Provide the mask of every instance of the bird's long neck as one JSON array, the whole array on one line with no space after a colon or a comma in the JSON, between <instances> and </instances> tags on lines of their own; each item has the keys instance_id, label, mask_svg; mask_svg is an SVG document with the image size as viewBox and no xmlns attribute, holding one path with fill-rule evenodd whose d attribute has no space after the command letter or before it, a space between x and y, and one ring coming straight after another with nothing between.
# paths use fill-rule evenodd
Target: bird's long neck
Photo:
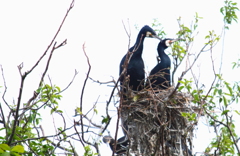
<instances>
[{"instance_id":1,"label":"bird's long neck","mask_svg":"<svg viewBox=\"0 0 240 156\"><path fill-rule=\"evenodd\" d=\"M143 48L143 44L145 37L142 33L139 33L135 44L134 45L131 50L132 50L133 53L134 51L134 55L137 56L141 56L142 54Z\"/></svg>"},{"instance_id":2,"label":"bird's long neck","mask_svg":"<svg viewBox=\"0 0 240 156\"><path fill-rule=\"evenodd\" d=\"M170 63L170 59L169 56L163 51L167 48L161 47L158 49L158 54L161 60L161 62L163 62Z\"/></svg>"}]
</instances>

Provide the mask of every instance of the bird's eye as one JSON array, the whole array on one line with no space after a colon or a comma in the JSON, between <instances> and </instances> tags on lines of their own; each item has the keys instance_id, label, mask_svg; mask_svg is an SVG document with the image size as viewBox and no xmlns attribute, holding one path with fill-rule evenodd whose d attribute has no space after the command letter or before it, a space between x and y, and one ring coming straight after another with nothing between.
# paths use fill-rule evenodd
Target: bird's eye
<instances>
[{"instance_id":1,"label":"bird's eye","mask_svg":"<svg viewBox=\"0 0 240 156\"><path fill-rule=\"evenodd\" d=\"M146 35L148 37L152 36L152 33L151 32L147 32Z\"/></svg>"},{"instance_id":2,"label":"bird's eye","mask_svg":"<svg viewBox=\"0 0 240 156\"><path fill-rule=\"evenodd\" d=\"M166 40L165 44L168 48L169 47L171 43L170 40Z\"/></svg>"}]
</instances>

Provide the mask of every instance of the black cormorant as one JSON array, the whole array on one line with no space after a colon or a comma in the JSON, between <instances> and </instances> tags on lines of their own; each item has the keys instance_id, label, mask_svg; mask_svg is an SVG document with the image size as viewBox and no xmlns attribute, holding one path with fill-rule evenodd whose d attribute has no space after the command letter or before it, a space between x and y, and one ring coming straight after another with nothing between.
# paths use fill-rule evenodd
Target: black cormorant
<instances>
[{"instance_id":1,"label":"black cormorant","mask_svg":"<svg viewBox=\"0 0 240 156\"><path fill-rule=\"evenodd\" d=\"M117 154L121 154L126 153L126 152L128 149L129 141L127 137L125 136L120 138L116 141L117 146L116 144L116 149L115 153ZM108 143L112 151L114 150L115 142L115 140L110 136L104 136L103 138L103 142L106 143Z\"/></svg>"},{"instance_id":2,"label":"black cormorant","mask_svg":"<svg viewBox=\"0 0 240 156\"><path fill-rule=\"evenodd\" d=\"M157 49L160 60L160 62L151 70L149 78L152 86L152 88L166 89L170 87L170 73L171 61L169 57L164 51L166 49L174 42L177 40L167 38L167 39L162 40L158 45Z\"/></svg>"},{"instance_id":3,"label":"black cormorant","mask_svg":"<svg viewBox=\"0 0 240 156\"><path fill-rule=\"evenodd\" d=\"M128 76L130 77L128 86L133 90L135 91L139 91L143 89L144 80L145 78L144 63L142 58L143 44L145 37L157 38L159 39L154 30L148 26L146 24L140 31L137 37L136 44L135 42L134 46L129 49L129 52L133 53L127 66L126 76ZM124 65L127 55L128 56L130 55L126 54L122 59L120 65L120 76L123 71L124 67ZM125 79L125 78L123 75L121 79L120 78L121 86L122 86ZM125 93L125 88L124 91Z\"/></svg>"}]
</instances>

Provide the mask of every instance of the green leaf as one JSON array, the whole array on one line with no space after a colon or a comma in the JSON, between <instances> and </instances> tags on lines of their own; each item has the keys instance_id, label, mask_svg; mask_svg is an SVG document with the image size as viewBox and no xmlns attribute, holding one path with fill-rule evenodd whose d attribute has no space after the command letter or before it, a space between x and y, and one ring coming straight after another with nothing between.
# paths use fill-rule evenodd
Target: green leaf
<instances>
[{"instance_id":1,"label":"green leaf","mask_svg":"<svg viewBox=\"0 0 240 156\"><path fill-rule=\"evenodd\" d=\"M104 123L108 123L109 122L109 118L107 117L101 116L103 117L102 121L102 125Z\"/></svg>"},{"instance_id":2,"label":"green leaf","mask_svg":"<svg viewBox=\"0 0 240 156\"><path fill-rule=\"evenodd\" d=\"M240 114L240 112L236 110L233 111L238 114L239 116Z\"/></svg>"},{"instance_id":3,"label":"green leaf","mask_svg":"<svg viewBox=\"0 0 240 156\"><path fill-rule=\"evenodd\" d=\"M40 93L42 89L42 87L39 87L36 91L36 93Z\"/></svg>"},{"instance_id":4,"label":"green leaf","mask_svg":"<svg viewBox=\"0 0 240 156\"><path fill-rule=\"evenodd\" d=\"M94 107L94 111L97 115L98 114L98 110L95 108Z\"/></svg>"},{"instance_id":5,"label":"green leaf","mask_svg":"<svg viewBox=\"0 0 240 156\"><path fill-rule=\"evenodd\" d=\"M222 89L219 89L218 92L219 95L222 95Z\"/></svg>"},{"instance_id":6,"label":"green leaf","mask_svg":"<svg viewBox=\"0 0 240 156\"><path fill-rule=\"evenodd\" d=\"M21 156L21 155L15 152L11 152L11 155L17 156Z\"/></svg>"},{"instance_id":7,"label":"green leaf","mask_svg":"<svg viewBox=\"0 0 240 156\"><path fill-rule=\"evenodd\" d=\"M63 111L61 110L57 110L58 113L63 113Z\"/></svg>"},{"instance_id":8,"label":"green leaf","mask_svg":"<svg viewBox=\"0 0 240 156\"><path fill-rule=\"evenodd\" d=\"M6 150L10 151L11 148L6 144L0 144L0 148L5 151Z\"/></svg>"},{"instance_id":9,"label":"green leaf","mask_svg":"<svg viewBox=\"0 0 240 156\"><path fill-rule=\"evenodd\" d=\"M222 98L219 98L219 103L223 102L222 101Z\"/></svg>"},{"instance_id":10,"label":"green leaf","mask_svg":"<svg viewBox=\"0 0 240 156\"><path fill-rule=\"evenodd\" d=\"M199 95L198 94L194 94L194 99L195 101L199 101Z\"/></svg>"},{"instance_id":11,"label":"green leaf","mask_svg":"<svg viewBox=\"0 0 240 156\"><path fill-rule=\"evenodd\" d=\"M52 113L55 112L55 109L51 109L50 114L54 114Z\"/></svg>"},{"instance_id":12,"label":"green leaf","mask_svg":"<svg viewBox=\"0 0 240 156\"><path fill-rule=\"evenodd\" d=\"M185 86L180 86L178 89L178 91L181 91L184 87Z\"/></svg>"},{"instance_id":13,"label":"green leaf","mask_svg":"<svg viewBox=\"0 0 240 156\"><path fill-rule=\"evenodd\" d=\"M2 156L11 156L9 152L5 152L0 155Z\"/></svg>"},{"instance_id":14,"label":"green leaf","mask_svg":"<svg viewBox=\"0 0 240 156\"><path fill-rule=\"evenodd\" d=\"M185 84L185 82L181 80L180 80L177 82L184 84Z\"/></svg>"},{"instance_id":15,"label":"green leaf","mask_svg":"<svg viewBox=\"0 0 240 156\"><path fill-rule=\"evenodd\" d=\"M224 110L221 115L224 115L228 113L230 111L228 110Z\"/></svg>"},{"instance_id":16,"label":"green leaf","mask_svg":"<svg viewBox=\"0 0 240 156\"><path fill-rule=\"evenodd\" d=\"M75 110L78 114L82 115L83 114L78 106Z\"/></svg>"},{"instance_id":17,"label":"green leaf","mask_svg":"<svg viewBox=\"0 0 240 156\"><path fill-rule=\"evenodd\" d=\"M226 108L228 104L227 101L227 100L225 96L223 96L224 104Z\"/></svg>"},{"instance_id":18,"label":"green leaf","mask_svg":"<svg viewBox=\"0 0 240 156\"><path fill-rule=\"evenodd\" d=\"M181 115L184 117L187 117L188 115L188 113L182 112L181 111Z\"/></svg>"}]
</instances>

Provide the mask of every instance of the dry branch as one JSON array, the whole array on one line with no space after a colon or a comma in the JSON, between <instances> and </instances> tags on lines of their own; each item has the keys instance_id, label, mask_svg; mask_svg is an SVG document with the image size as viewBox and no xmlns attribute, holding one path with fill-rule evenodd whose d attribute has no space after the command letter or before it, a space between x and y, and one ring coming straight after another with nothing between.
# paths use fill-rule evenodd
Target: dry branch
<instances>
[{"instance_id":1,"label":"dry branch","mask_svg":"<svg viewBox=\"0 0 240 156\"><path fill-rule=\"evenodd\" d=\"M17 104L14 116L14 121L11 132L10 136L6 139L8 139L7 143L9 144L7 145L11 145L13 138L15 134L15 129L16 131L17 124L19 121L19 114L23 90L25 79L32 71L36 68L43 58L47 53L50 48L58 35L71 9L73 8L74 4L74 0L73 0L62 21L58 29L51 42L48 46L44 53L43 54L33 66L29 71L22 73L23 63L21 63L18 67L18 68L21 78L19 93L18 97ZM56 43L55 41L55 43L52 50L49 58L48 61L46 68L39 84L39 86L42 82L49 65L49 63L51 59L52 54L54 50L66 44L66 39L64 42L59 45L60 46L55 47Z\"/></svg>"}]
</instances>

